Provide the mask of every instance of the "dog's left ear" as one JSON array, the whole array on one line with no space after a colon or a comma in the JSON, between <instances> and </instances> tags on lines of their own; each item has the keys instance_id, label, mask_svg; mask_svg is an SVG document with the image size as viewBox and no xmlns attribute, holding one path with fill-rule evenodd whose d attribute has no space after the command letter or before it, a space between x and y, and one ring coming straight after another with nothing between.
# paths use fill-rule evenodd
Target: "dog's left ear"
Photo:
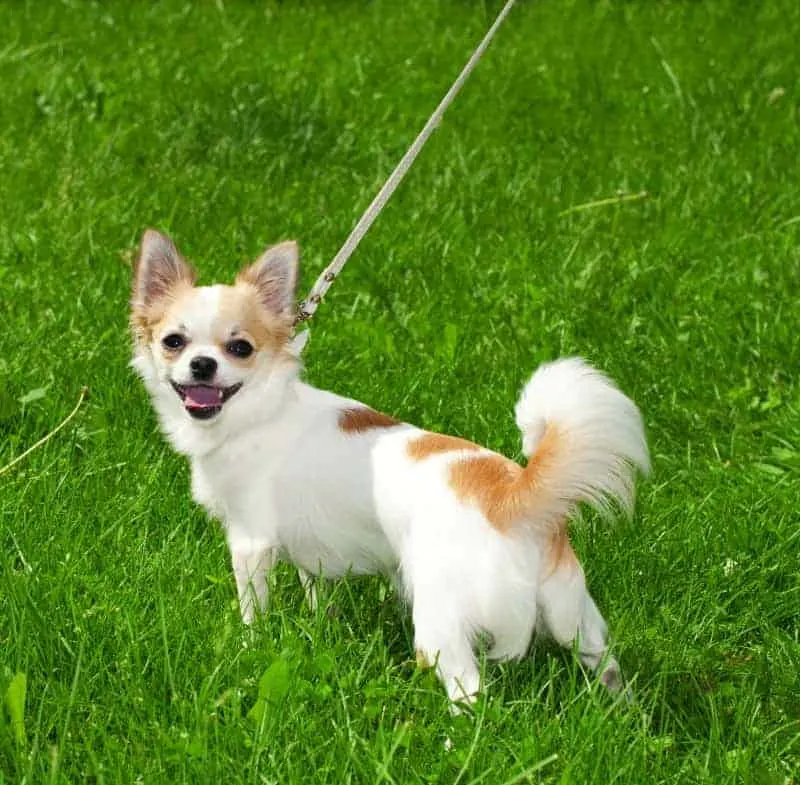
<instances>
[{"instance_id":1,"label":"dog's left ear","mask_svg":"<svg viewBox=\"0 0 800 785\"><path fill-rule=\"evenodd\" d=\"M290 316L293 312L299 265L299 250L296 242L288 241L267 249L256 261L241 272L236 280L252 284L258 291L262 305L272 313L281 316Z\"/></svg>"},{"instance_id":2,"label":"dog's left ear","mask_svg":"<svg viewBox=\"0 0 800 785\"><path fill-rule=\"evenodd\" d=\"M143 235L134 270L132 290L132 308L141 310L149 307L158 300L165 297L180 284L193 285L195 278L195 271L181 256L172 240L166 235L154 229L147 229Z\"/></svg>"}]
</instances>

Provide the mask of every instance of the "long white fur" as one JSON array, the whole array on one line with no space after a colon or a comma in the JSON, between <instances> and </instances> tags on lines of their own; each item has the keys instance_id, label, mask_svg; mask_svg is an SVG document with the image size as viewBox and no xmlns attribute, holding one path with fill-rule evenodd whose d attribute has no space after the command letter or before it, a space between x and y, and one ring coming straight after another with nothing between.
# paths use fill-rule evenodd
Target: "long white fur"
<instances>
[{"instance_id":1,"label":"long white fur","mask_svg":"<svg viewBox=\"0 0 800 785\"><path fill-rule=\"evenodd\" d=\"M577 356L541 365L525 387L515 408L516 422L522 434L524 454L529 457L534 454L546 430L552 428L561 435L553 462L549 467L533 513L544 523L569 513L578 502L586 503L609 516L616 504L630 517L634 508L636 471L649 472L649 455L640 413L634 403L620 391L609 378Z\"/></svg>"},{"instance_id":2,"label":"long white fur","mask_svg":"<svg viewBox=\"0 0 800 785\"><path fill-rule=\"evenodd\" d=\"M242 381L243 387L211 422L191 420L168 381L183 373L160 361L156 334L152 345L138 345L133 363L151 395L162 426L173 446L191 460L193 498L223 523L230 548L244 621L249 622L267 603L267 572L278 559L287 559L309 574L337 578L349 572L390 575L402 586L412 609L417 652L436 666L451 700L469 700L481 686L473 646L478 631L490 634L493 658L523 657L537 624L567 646L579 635L581 658L593 668L605 668L602 679L613 687L619 672L606 650L605 623L587 592L581 570L545 569L552 519L584 501L606 509L610 498L629 511L633 504L634 466L647 470L647 449L638 409L609 380L577 357L542 366L527 383L515 411L526 454L532 456L545 429L553 426L559 434L558 456L526 521L504 533L495 528L477 506L459 500L449 482L449 468L454 461L485 453L447 452L416 461L409 456L408 443L425 432L406 424L346 434L339 426L340 412L355 402L304 383L299 377L299 362L264 355L252 370L239 369L215 348L210 329L216 317L216 288L201 288L177 318L193 337L187 353L214 352L226 384Z\"/></svg>"}]
</instances>

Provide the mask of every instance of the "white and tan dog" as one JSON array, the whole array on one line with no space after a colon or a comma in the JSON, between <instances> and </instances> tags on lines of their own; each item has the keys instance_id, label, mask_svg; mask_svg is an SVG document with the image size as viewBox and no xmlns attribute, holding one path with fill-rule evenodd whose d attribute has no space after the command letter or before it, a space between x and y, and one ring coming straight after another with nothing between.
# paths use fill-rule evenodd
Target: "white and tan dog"
<instances>
[{"instance_id":1,"label":"white and tan dog","mask_svg":"<svg viewBox=\"0 0 800 785\"><path fill-rule=\"evenodd\" d=\"M451 701L470 700L480 688L474 645L477 634L489 635L491 659L518 658L525 655L535 629L545 631L565 647L576 641L581 660L612 690L623 684L618 666L607 650L606 624L586 588L582 570L568 541L567 520L582 501L602 510L632 510L636 469L648 471L648 451L638 408L605 377L577 357L542 365L525 386L515 412L527 461L526 467L468 441L425 431L383 415L355 401L311 387L300 380L297 339L292 339L298 252L294 242L273 247L240 273L233 286L194 287L194 272L168 237L150 229L144 235L133 282L132 325L135 337L135 367L147 387L165 433L175 449L191 460L193 497L225 527L244 621L249 622L267 603L267 573L281 558L294 562L309 593L311 576L338 577L348 573L389 575L411 604L418 660L435 665Z\"/></svg>"}]
</instances>

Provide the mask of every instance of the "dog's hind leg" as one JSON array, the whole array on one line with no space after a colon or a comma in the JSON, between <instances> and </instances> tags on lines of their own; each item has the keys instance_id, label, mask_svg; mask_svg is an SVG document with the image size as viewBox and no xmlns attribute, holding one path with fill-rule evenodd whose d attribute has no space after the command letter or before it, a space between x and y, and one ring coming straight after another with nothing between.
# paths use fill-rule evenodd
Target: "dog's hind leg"
<instances>
[{"instance_id":1,"label":"dog's hind leg","mask_svg":"<svg viewBox=\"0 0 800 785\"><path fill-rule=\"evenodd\" d=\"M607 638L607 625L586 587L583 571L569 542L566 532L559 532L551 542L549 573L540 586L537 598L540 619L547 632L562 646L569 647L577 640L579 658L584 665L598 675L602 684L613 692L618 692L625 686L617 660L609 653Z\"/></svg>"},{"instance_id":2,"label":"dog's hind leg","mask_svg":"<svg viewBox=\"0 0 800 785\"><path fill-rule=\"evenodd\" d=\"M474 628L470 611L470 599L473 589L469 574L470 544L450 536L452 532L464 532L461 511L452 507L449 499L434 500L414 519L400 559L399 576L405 596L411 606L417 662L422 666L434 667L450 699L452 713L458 713L460 704L473 703L481 687L479 668L473 645ZM471 522L478 528L480 523Z\"/></svg>"},{"instance_id":3,"label":"dog's hind leg","mask_svg":"<svg viewBox=\"0 0 800 785\"><path fill-rule=\"evenodd\" d=\"M414 586L413 590L413 621L417 662L424 667L435 666L450 699L453 703L453 711L457 712L457 703L472 703L480 689L480 674L469 633L456 608L446 602L443 596L446 590Z\"/></svg>"}]
</instances>

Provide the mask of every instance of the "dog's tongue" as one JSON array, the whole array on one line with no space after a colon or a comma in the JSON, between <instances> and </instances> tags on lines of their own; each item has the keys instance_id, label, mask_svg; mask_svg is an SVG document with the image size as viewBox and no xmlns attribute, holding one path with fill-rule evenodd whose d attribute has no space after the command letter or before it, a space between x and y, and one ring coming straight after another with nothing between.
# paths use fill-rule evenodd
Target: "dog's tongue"
<instances>
[{"instance_id":1,"label":"dog's tongue","mask_svg":"<svg viewBox=\"0 0 800 785\"><path fill-rule=\"evenodd\" d=\"M186 407L191 408L207 408L217 406L221 404L222 396L222 390L214 387L204 386L184 387L185 397L184 402Z\"/></svg>"}]
</instances>

